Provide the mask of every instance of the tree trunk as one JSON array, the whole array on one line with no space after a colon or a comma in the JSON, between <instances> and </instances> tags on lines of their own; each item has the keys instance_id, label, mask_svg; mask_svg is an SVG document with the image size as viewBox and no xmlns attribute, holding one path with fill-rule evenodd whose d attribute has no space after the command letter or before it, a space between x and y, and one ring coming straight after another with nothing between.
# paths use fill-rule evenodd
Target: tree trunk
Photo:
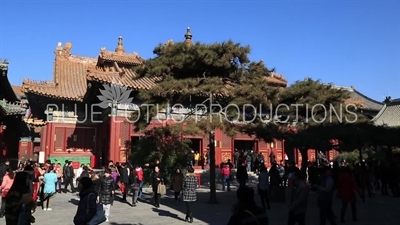
<instances>
[{"instance_id":1,"label":"tree trunk","mask_svg":"<svg viewBox=\"0 0 400 225\"><path fill-rule=\"evenodd\" d=\"M301 171L306 178L307 169L308 165L308 148L301 148L299 149L302 157L301 167Z\"/></svg>"},{"instance_id":2,"label":"tree trunk","mask_svg":"<svg viewBox=\"0 0 400 225\"><path fill-rule=\"evenodd\" d=\"M209 140L210 142L209 146L210 168L210 198L208 203L212 204L216 204L218 203L217 199L216 190L216 174L215 155L215 151L214 134L210 132Z\"/></svg>"},{"instance_id":3,"label":"tree trunk","mask_svg":"<svg viewBox=\"0 0 400 225\"><path fill-rule=\"evenodd\" d=\"M365 201L365 173L366 169L365 167L365 163L362 162L363 158L362 153L363 147L359 147L359 154L360 170L360 178L362 193L362 199L364 203Z\"/></svg>"}]
</instances>

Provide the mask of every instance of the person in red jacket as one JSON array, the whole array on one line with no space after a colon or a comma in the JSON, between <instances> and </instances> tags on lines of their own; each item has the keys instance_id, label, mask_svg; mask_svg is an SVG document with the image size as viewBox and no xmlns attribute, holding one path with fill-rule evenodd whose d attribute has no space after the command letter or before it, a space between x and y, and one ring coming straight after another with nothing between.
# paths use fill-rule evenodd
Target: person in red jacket
<instances>
[{"instance_id":1,"label":"person in red jacket","mask_svg":"<svg viewBox=\"0 0 400 225\"><path fill-rule=\"evenodd\" d=\"M140 181L139 183L139 187L138 198L141 199L142 199L143 191L142 191L144 180L144 173L143 169L139 166L136 166L135 170L139 181Z\"/></svg>"},{"instance_id":2,"label":"person in red jacket","mask_svg":"<svg viewBox=\"0 0 400 225\"><path fill-rule=\"evenodd\" d=\"M358 221L356 214L356 196L355 192L357 192L361 197L362 193L360 189L359 189L353 176L352 176L350 168L346 167L342 167L342 170L338 180L338 188L337 197L342 200L341 215L341 222L344 223L345 221L345 215L348 204L350 203L352 214L353 221Z\"/></svg>"}]
</instances>

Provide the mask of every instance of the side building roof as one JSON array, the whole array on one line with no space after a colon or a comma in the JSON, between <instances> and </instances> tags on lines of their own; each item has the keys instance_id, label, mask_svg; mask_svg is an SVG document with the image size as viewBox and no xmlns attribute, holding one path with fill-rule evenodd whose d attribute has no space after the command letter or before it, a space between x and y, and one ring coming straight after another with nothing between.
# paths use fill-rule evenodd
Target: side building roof
<instances>
[{"instance_id":1,"label":"side building roof","mask_svg":"<svg viewBox=\"0 0 400 225\"><path fill-rule=\"evenodd\" d=\"M384 103L375 100L370 98L358 91L353 87L349 87L337 86L336 85L333 87L337 88L342 89L349 91L350 98L345 103L354 104L359 108L365 110L367 110L379 112L382 108L384 105Z\"/></svg>"},{"instance_id":2,"label":"side building roof","mask_svg":"<svg viewBox=\"0 0 400 225\"><path fill-rule=\"evenodd\" d=\"M97 62L96 58L85 57L73 55L70 52L73 44L67 43L63 48L60 43L59 43L55 52L55 56L53 77L53 81L36 81L24 78L21 90L24 94L31 93L38 95L59 99L78 101L82 101L87 89L87 84L86 75L89 68L95 66Z\"/></svg>"},{"instance_id":3,"label":"side building roof","mask_svg":"<svg viewBox=\"0 0 400 225\"><path fill-rule=\"evenodd\" d=\"M400 98L391 101L384 105L384 106L380 111L372 120L372 122L376 125L384 125L392 127L400 127Z\"/></svg>"},{"instance_id":4,"label":"side building roof","mask_svg":"<svg viewBox=\"0 0 400 225\"><path fill-rule=\"evenodd\" d=\"M26 105L20 102L21 98L17 95L19 95L14 89L11 85L8 79L8 68L9 62L6 60L0 60L0 113L3 115L25 115L26 111Z\"/></svg>"},{"instance_id":5,"label":"side building roof","mask_svg":"<svg viewBox=\"0 0 400 225\"><path fill-rule=\"evenodd\" d=\"M26 113L26 106L18 102L14 103L10 102L8 102L5 100L0 100L0 112L4 115L25 115Z\"/></svg>"}]
</instances>

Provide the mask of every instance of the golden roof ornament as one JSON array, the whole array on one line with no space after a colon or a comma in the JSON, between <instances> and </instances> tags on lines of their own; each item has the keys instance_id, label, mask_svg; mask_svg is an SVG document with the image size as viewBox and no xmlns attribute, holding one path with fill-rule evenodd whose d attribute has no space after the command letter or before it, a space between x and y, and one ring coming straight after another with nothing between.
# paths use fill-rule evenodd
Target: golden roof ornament
<instances>
[{"instance_id":1,"label":"golden roof ornament","mask_svg":"<svg viewBox=\"0 0 400 225\"><path fill-rule=\"evenodd\" d=\"M190 27L188 27L187 30L186 34L184 35L185 39L185 42L189 44L192 44L192 38L193 36L191 32Z\"/></svg>"},{"instance_id":2,"label":"golden roof ornament","mask_svg":"<svg viewBox=\"0 0 400 225\"><path fill-rule=\"evenodd\" d=\"M64 51L69 52L70 52L71 48L72 48L72 44L69 42L67 42L64 47Z\"/></svg>"},{"instance_id":3,"label":"golden roof ornament","mask_svg":"<svg viewBox=\"0 0 400 225\"><path fill-rule=\"evenodd\" d=\"M115 52L119 53L120 54L126 53L125 52L125 50L123 46L123 40L122 36L119 36L118 40L118 44L116 50L115 48Z\"/></svg>"}]
</instances>

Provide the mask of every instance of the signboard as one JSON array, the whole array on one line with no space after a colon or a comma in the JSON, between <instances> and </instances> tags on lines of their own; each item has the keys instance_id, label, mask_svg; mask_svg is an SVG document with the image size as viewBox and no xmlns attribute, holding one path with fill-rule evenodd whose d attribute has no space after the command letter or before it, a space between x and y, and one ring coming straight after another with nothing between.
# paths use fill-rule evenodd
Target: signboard
<instances>
[{"instance_id":1,"label":"signboard","mask_svg":"<svg viewBox=\"0 0 400 225\"><path fill-rule=\"evenodd\" d=\"M39 163L45 163L45 152L44 151L40 151L39 153L38 160Z\"/></svg>"},{"instance_id":2,"label":"signboard","mask_svg":"<svg viewBox=\"0 0 400 225\"><path fill-rule=\"evenodd\" d=\"M80 166L80 162L72 162L71 164L73 168L74 169L78 169Z\"/></svg>"}]
</instances>

